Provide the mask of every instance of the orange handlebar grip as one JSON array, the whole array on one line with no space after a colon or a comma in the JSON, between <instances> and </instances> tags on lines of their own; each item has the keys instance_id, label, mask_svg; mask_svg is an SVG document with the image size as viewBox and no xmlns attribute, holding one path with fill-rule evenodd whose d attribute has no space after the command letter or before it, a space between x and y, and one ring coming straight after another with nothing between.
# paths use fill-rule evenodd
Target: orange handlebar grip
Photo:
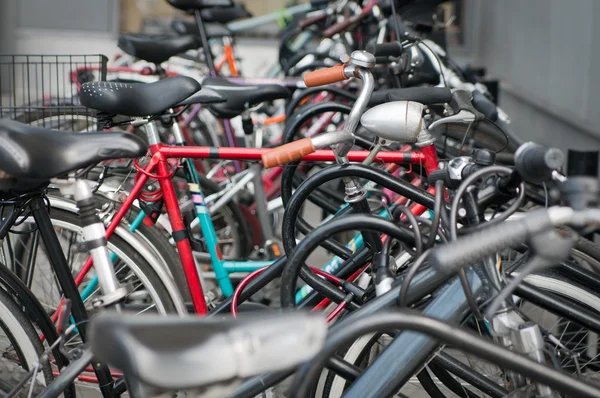
<instances>
[{"instance_id":1,"label":"orange handlebar grip","mask_svg":"<svg viewBox=\"0 0 600 398\"><path fill-rule=\"evenodd\" d=\"M341 64L333 67L323 69L310 72L304 75L304 82L307 87L315 87L334 83L342 81L348 79L344 73L344 69L345 65Z\"/></svg>"},{"instance_id":2,"label":"orange handlebar grip","mask_svg":"<svg viewBox=\"0 0 600 398\"><path fill-rule=\"evenodd\" d=\"M262 162L265 168L268 168L288 163L299 159L308 154L312 153L316 150L310 138L306 138L286 144L262 154Z\"/></svg>"}]
</instances>

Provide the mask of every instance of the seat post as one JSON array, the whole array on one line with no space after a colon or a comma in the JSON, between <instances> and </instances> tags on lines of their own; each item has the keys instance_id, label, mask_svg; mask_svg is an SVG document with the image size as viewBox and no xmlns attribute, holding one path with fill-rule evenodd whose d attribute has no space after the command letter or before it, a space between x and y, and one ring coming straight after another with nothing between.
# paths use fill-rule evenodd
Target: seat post
<instances>
[{"instance_id":1,"label":"seat post","mask_svg":"<svg viewBox=\"0 0 600 398\"><path fill-rule=\"evenodd\" d=\"M149 121L148 123L144 125L144 131L145 131L149 147L150 146L155 145L161 143L159 132L157 127L155 121Z\"/></svg>"},{"instance_id":2,"label":"seat post","mask_svg":"<svg viewBox=\"0 0 600 398\"><path fill-rule=\"evenodd\" d=\"M180 125L179 124L177 119L176 118L173 122L173 123L171 128L174 136L176 145L185 145L186 143L185 136L184 138L183 132ZM173 114L174 113L173 109L169 109L169 113Z\"/></svg>"},{"instance_id":3,"label":"seat post","mask_svg":"<svg viewBox=\"0 0 600 398\"><path fill-rule=\"evenodd\" d=\"M207 35L203 20L202 19L201 12L198 8L195 11L195 17L201 40L206 59L206 61L209 71L212 76L217 76L217 72L215 66L214 61L211 50L209 44Z\"/></svg>"}]
</instances>

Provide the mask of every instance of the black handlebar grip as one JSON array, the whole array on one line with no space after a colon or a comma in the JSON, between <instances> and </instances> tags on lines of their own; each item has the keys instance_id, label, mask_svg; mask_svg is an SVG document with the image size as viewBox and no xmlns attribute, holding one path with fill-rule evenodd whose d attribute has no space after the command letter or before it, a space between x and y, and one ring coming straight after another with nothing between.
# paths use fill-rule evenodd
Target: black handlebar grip
<instances>
[{"instance_id":1,"label":"black handlebar grip","mask_svg":"<svg viewBox=\"0 0 600 398\"><path fill-rule=\"evenodd\" d=\"M448 174L448 170L445 168L443 169L435 170L431 172L428 176L427 180L428 180L429 184L434 185L439 180L443 181L446 186L451 186L451 182Z\"/></svg>"},{"instance_id":2,"label":"black handlebar grip","mask_svg":"<svg viewBox=\"0 0 600 398\"><path fill-rule=\"evenodd\" d=\"M498 112L496 104L490 100L482 93L476 90L472 94L473 96L472 103L475 108L480 112L488 119L494 121L494 122L498 120Z\"/></svg>"},{"instance_id":3,"label":"black handlebar grip","mask_svg":"<svg viewBox=\"0 0 600 398\"><path fill-rule=\"evenodd\" d=\"M457 113L463 110L467 111L475 115L475 120L481 120L485 118L483 114L481 113L473 106L471 98L471 92L464 90L457 90L452 93L452 101L450 101L450 106L455 113Z\"/></svg>"},{"instance_id":4,"label":"black handlebar grip","mask_svg":"<svg viewBox=\"0 0 600 398\"><path fill-rule=\"evenodd\" d=\"M551 148L532 142L527 142L519 147L515 153L515 169L524 180L533 183L541 183L550 180L552 176L552 172L560 168L563 164L565 160L565 155L559 148Z\"/></svg>"},{"instance_id":5,"label":"black handlebar grip","mask_svg":"<svg viewBox=\"0 0 600 398\"><path fill-rule=\"evenodd\" d=\"M413 101L428 105L448 103L452 100L453 96L450 89L441 87L409 87L411 88L390 89L387 93L387 101Z\"/></svg>"},{"instance_id":6,"label":"black handlebar grip","mask_svg":"<svg viewBox=\"0 0 600 398\"><path fill-rule=\"evenodd\" d=\"M370 53L377 57L399 57L402 53L403 49L401 43L397 41L392 42L384 43L379 44L371 43L366 46L365 50Z\"/></svg>"},{"instance_id":7,"label":"black handlebar grip","mask_svg":"<svg viewBox=\"0 0 600 398\"><path fill-rule=\"evenodd\" d=\"M375 59L376 64L381 65L387 64L391 63L390 59L388 57L380 56L376 56Z\"/></svg>"},{"instance_id":8,"label":"black handlebar grip","mask_svg":"<svg viewBox=\"0 0 600 398\"><path fill-rule=\"evenodd\" d=\"M404 73L400 75L401 83L403 87L415 87L426 84L427 85L436 85L440 83L440 74L436 72L429 73L418 70L413 73Z\"/></svg>"},{"instance_id":9,"label":"black handlebar grip","mask_svg":"<svg viewBox=\"0 0 600 398\"><path fill-rule=\"evenodd\" d=\"M450 243L434 248L428 257L429 263L437 270L445 274L452 274L460 269L476 263L487 257L510 247L516 246L528 240L531 235L550 229L553 225L546 209L539 209L516 221L506 221L500 224L468 235Z\"/></svg>"}]
</instances>

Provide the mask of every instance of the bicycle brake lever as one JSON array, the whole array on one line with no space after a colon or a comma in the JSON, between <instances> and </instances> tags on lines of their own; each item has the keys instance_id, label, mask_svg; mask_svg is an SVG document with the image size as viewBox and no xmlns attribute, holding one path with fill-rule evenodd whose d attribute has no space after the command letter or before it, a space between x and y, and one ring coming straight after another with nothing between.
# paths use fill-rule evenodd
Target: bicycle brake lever
<instances>
[{"instance_id":1,"label":"bicycle brake lever","mask_svg":"<svg viewBox=\"0 0 600 398\"><path fill-rule=\"evenodd\" d=\"M475 116L473 113L463 110L454 115L443 118L436 121L429 125L428 129L430 130L435 128L441 125L451 123L461 123L466 124L471 123L475 120Z\"/></svg>"}]
</instances>

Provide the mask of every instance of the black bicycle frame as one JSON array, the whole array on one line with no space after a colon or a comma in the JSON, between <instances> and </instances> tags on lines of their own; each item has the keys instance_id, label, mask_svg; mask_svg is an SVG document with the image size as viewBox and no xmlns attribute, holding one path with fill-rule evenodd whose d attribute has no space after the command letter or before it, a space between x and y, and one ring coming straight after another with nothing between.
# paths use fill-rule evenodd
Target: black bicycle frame
<instances>
[{"instance_id":1,"label":"black bicycle frame","mask_svg":"<svg viewBox=\"0 0 600 398\"><path fill-rule=\"evenodd\" d=\"M72 303L72 315L75 321L78 326L78 330L83 342L86 342L87 332L87 312L66 260L59 240L53 226L43 197L39 196L32 199L29 206L46 249L48 258L53 268L63 293L64 297L70 299ZM112 396L112 390L113 380L107 365L95 362L93 367L99 383L101 391L104 397L108 397Z\"/></svg>"},{"instance_id":2,"label":"black bicycle frame","mask_svg":"<svg viewBox=\"0 0 600 398\"><path fill-rule=\"evenodd\" d=\"M201 12L199 9L196 9L194 15L195 13L195 18L196 22L199 32L204 53L205 53L206 62L209 69L209 71L212 76L216 76L217 74L211 50L209 45L208 38L204 23L202 19Z\"/></svg>"}]
</instances>

